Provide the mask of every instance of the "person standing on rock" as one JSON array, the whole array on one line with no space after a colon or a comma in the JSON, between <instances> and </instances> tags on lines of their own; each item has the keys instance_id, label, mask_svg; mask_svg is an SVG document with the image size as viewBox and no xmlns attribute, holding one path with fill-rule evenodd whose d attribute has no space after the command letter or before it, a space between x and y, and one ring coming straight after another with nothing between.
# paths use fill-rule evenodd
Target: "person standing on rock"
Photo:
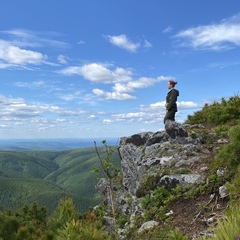
<instances>
[{"instance_id":1,"label":"person standing on rock","mask_svg":"<svg viewBox=\"0 0 240 240\"><path fill-rule=\"evenodd\" d=\"M172 81L174 80L169 80L168 85L168 89L170 90L167 95L166 98L166 105L165 103L166 110L166 114L164 118L164 125L166 121L167 120L175 121L175 115L177 111L177 98L179 95L179 91L174 88L177 83L178 82Z\"/></svg>"}]
</instances>

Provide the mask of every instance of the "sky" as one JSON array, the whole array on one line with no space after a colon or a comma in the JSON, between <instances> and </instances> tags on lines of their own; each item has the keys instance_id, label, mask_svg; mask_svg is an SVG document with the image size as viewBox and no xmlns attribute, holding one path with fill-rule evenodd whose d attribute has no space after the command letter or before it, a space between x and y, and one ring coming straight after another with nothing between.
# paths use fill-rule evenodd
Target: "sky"
<instances>
[{"instance_id":1,"label":"sky","mask_svg":"<svg viewBox=\"0 0 240 240\"><path fill-rule=\"evenodd\" d=\"M240 0L204 0L200 1L186 0L46 0L37 1L29 0L1 0L0 5L0 139L37 138L118 138L148 131L156 132L164 129L163 119L166 111L164 106L167 93L167 84L170 79L178 82L175 87L180 93L177 103L178 107L176 122L183 123L187 120L188 115L192 115L206 104L239 94L240 80Z\"/></svg>"}]
</instances>

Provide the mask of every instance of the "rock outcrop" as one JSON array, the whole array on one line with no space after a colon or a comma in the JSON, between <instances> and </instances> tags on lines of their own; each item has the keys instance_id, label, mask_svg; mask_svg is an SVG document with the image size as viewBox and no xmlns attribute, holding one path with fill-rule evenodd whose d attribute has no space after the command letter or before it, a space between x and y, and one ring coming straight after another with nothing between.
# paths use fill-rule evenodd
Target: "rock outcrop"
<instances>
[{"instance_id":1,"label":"rock outcrop","mask_svg":"<svg viewBox=\"0 0 240 240\"><path fill-rule=\"evenodd\" d=\"M203 147L201 136L191 130L191 126L184 124L179 124L175 122L167 121L165 126L165 130L157 132L145 132L126 137L120 138L119 152L121 159L121 186L114 185L115 200L123 214L128 215L130 220L134 218L134 216L143 212L140 202L141 197L143 197L146 190L145 186L149 178L155 179L151 181L152 187L163 186L167 188L174 188L180 186L187 189L193 185L206 181L206 171L208 167L205 165L205 161L211 153L207 148ZM110 204L109 193L107 189L107 181L101 180L97 186L107 204ZM198 168L196 171L196 164Z\"/></svg>"}]
</instances>

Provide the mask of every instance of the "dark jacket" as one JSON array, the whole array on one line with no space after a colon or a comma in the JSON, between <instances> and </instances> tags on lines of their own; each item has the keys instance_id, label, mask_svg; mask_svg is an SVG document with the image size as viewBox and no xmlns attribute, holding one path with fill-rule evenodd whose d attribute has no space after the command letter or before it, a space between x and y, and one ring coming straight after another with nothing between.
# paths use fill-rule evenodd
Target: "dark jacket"
<instances>
[{"instance_id":1,"label":"dark jacket","mask_svg":"<svg viewBox=\"0 0 240 240\"><path fill-rule=\"evenodd\" d=\"M177 113L177 98L179 95L179 91L175 89L171 89L173 90L169 91L166 97L166 109L172 111L176 111Z\"/></svg>"}]
</instances>

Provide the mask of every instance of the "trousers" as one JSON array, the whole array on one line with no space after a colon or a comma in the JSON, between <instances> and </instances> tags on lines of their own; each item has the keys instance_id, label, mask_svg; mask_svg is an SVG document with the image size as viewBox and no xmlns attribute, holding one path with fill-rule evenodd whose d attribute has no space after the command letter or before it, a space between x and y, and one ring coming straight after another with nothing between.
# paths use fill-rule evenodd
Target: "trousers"
<instances>
[{"instance_id":1,"label":"trousers","mask_svg":"<svg viewBox=\"0 0 240 240\"><path fill-rule=\"evenodd\" d=\"M166 112L166 114L164 118L164 125L166 121L167 120L175 121L175 118L176 110L168 110L168 112Z\"/></svg>"}]
</instances>

